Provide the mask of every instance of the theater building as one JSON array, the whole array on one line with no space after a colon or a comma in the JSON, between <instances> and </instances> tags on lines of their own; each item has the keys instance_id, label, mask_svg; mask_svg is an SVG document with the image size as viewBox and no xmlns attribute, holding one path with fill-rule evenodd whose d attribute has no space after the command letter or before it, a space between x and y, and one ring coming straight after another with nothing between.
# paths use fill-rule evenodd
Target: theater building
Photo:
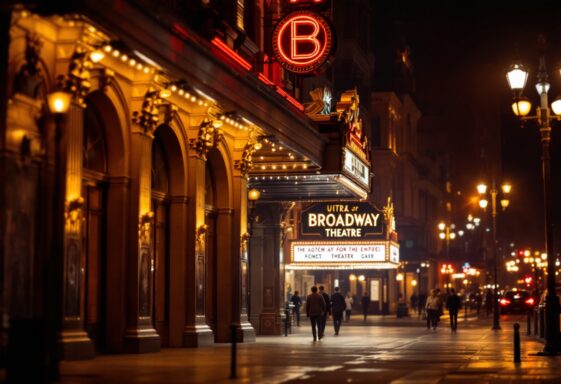
<instances>
[{"instance_id":1,"label":"theater building","mask_svg":"<svg viewBox=\"0 0 561 384\"><path fill-rule=\"evenodd\" d=\"M90 358L99 353L154 352L163 347L196 347L230 340L232 323L241 342L253 341L257 333L278 333L285 288L285 264L297 266L289 260L290 228L296 228L296 212L311 201L353 201L366 198L370 190L371 167L368 142L359 120L359 94L353 90L337 95L335 112L331 112L330 99L319 97L306 107L296 98L297 72L310 68L285 68L270 59L273 24L289 11L282 2L207 2L82 0L60 1L11 2L2 9L1 53L0 138L0 175L2 179L0 210L2 285L3 347L26 344L33 335L40 335L49 351L60 350L64 359ZM330 7L321 3L311 10L327 20ZM329 21L323 21L321 39L332 36ZM333 52L329 50L321 59L328 62ZM11 356L28 351L16 347Z\"/></svg>"}]
</instances>

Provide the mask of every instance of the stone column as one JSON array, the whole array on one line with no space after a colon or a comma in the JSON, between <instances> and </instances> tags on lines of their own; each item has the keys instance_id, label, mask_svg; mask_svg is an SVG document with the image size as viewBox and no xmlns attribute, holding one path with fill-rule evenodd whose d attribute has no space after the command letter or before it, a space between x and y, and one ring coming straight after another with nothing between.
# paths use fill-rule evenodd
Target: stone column
<instances>
[{"instance_id":1,"label":"stone column","mask_svg":"<svg viewBox=\"0 0 561 384\"><path fill-rule=\"evenodd\" d=\"M234 173L232 190L233 200L232 231L231 251L232 259L232 295L233 299L232 312L232 323L238 325L240 330L238 340L245 342L250 342L255 341L255 330L249 322L247 311L248 303L247 289L249 281L247 249L247 178L236 170Z\"/></svg>"},{"instance_id":2,"label":"stone column","mask_svg":"<svg viewBox=\"0 0 561 384\"><path fill-rule=\"evenodd\" d=\"M151 210L151 154L153 135L149 132L134 130L131 135L131 170L130 221L131 229L129 237L130 248L126 263L127 267L127 327L125 333L125 351L131 353L157 352L160 348L160 338L153 326L151 287L153 283L153 259L152 248L153 214Z\"/></svg>"},{"instance_id":3,"label":"stone column","mask_svg":"<svg viewBox=\"0 0 561 384\"><path fill-rule=\"evenodd\" d=\"M205 222L205 159L194 151L190 151L188 162L188 193L190 197L187 212L186 238L187 250L186 255L185 278L186 309L183 336L183 346L198 347L212 344L215 340L212 331L205 321L205 235L206 231Z\"/></svg>"},{"instance_id":4,"label":"stone column","mask_svg":"<svg viewBox=\"0 0 561 384\"><path fill-rule=\"evenodd\" d=\"M64 194L64 255L63 278L63 324L60 339L63 359L72 360L94 358L94 347L84 328L84 320L85 310L83 301L85 260L83 252L82 235L83 199L81 195L82 171L83 126L83 108L73 103L67 113L63 130L62 147L63 177L61 177L61 190Z\"/></svg>"}]
</instances>

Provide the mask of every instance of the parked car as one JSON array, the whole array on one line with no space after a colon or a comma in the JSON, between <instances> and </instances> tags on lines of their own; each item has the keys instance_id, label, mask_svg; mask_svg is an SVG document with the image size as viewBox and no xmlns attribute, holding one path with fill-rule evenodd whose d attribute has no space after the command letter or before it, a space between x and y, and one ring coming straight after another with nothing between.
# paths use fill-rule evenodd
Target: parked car
<instances>
[{"instance_id":1,"label":"parked car","mask_svg":"<svg viewBox=\"0 0 561 384\"><path fill-rule=\"evenodd\" d=\"M507 291L499 300L499 304L501 313L524 313L529 310L531 310L538 304L535 299L529 291L521 290L514 291Z\"/></svg>"}]
</instances>

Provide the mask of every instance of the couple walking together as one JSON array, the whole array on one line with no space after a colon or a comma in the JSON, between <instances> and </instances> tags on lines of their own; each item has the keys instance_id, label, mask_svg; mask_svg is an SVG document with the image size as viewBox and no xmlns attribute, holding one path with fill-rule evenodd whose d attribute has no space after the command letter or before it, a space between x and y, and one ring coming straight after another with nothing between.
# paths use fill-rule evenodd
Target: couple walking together
<instances>
[{"instance_id":1,"label":"couple walking together","mask_svg":"<svg viewBox=\"0 0 561 384\"><path fill-rule=\"evenodd\" d=\"M345 303L345 299L339 291L339 287L335 287L335 293L330 297L324 290L323 286L319 286L319 294L317 286L313 286L311 289L311 294L307 296L306 305L306 312L311 321L313 340L316 341L319 337L320 341L324 336L327 319L330 314L333 316L335 335L338 335L344 312L346 307Z\"/></svg>"},{"instance_id":2,"label":"couple walking together","mask_svg":"<svg viewBox=\"0 0 561 384\"><path fill-rule=\"evenodd\" d=\"M431 328L436 329L437 326L443 311L443 305L444 301L441 297L439 288L431 291L431 295L427 298L425 307L427 314L427 329ZM455 293L454 289L450 289L450 294L445 300L447 308L449 312L451 330L456 333L457 327L457 318L459 310L461 306L461 298Z\"/></svg>"}]
</instances>

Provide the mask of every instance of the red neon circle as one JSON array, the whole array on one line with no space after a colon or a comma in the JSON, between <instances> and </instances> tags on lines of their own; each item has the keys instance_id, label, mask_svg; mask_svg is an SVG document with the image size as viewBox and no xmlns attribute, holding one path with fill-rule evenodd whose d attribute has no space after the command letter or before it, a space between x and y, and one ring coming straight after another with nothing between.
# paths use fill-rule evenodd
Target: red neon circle
<instances>
[{"instance_id":1,"label":"red neon circle","mask_svg":"<svg viewBox=\"0 0 561 384\"><path fill-rule=\"evenodd\" d=\"M292 72L303 74L318 71L316 70L328 61L332 53L334 46L333 30L329 22L322 16L316 13L308 11L298 11L289 14L282 18L275 27L273 34L273 52L280 65Z\"/></svg>"}]
</instances>

